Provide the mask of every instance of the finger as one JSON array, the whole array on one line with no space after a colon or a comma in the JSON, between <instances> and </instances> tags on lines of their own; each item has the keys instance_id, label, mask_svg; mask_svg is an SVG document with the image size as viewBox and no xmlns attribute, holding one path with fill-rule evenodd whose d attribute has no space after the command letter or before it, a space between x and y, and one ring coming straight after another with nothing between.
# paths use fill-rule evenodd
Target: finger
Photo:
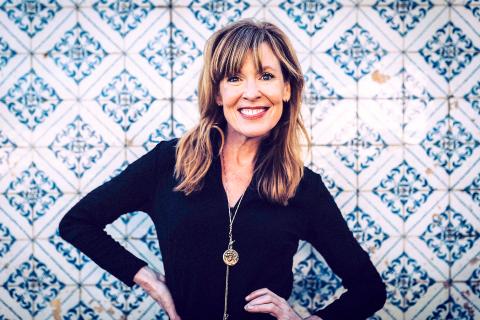
<instances>
[{"instance_id":1,"label":"finger","mask_svg":"<svg viewBox=\"0 0 480 320\"><path fill-rule=\"evenodd\" d=\"M168 314L171 320L172 319L176 319L179 317L176 311L176 309L172 299L170 295L169 297L164 297L164 303L162 304L164 307L164 309Z\"/></svg>"},{"instance_id":2,"label":"finger","mask_svg":"<svg viewBox=\"0 0 480 320\"><path fill-rule=\"evenodd\" d=\"M252 305L248 305L245 307L246 311L253 313L268 313L275 317L279 317L281 312L281 310L278 306L273 303L265 303L267 304Z\"/></svg>"},{"instance_id":3,"label":"finger","mask_svg":"<svg viewBox=\"0 0 480 320\"><path fill-rule=\"evenodd\" d=\"M257 297L264 294L270 293L275 294L267 288L263 288L254 291L248 295L247 295L245 299L248 301Z\"/></svg>"},{"instance_id":4,"label":"finger","mask_svg":"<svg viewBox=\"0 0 480 320\"><path fill-rule=\"evenodd\" d=\"M262 295L249 301L248 305L254 305L268 303L272 303L277 304L280 302L279 299L271 294L265 294L263 295Z\"/></svg>"},{"instance_id":5,"label":"finger","mask_svg":"<svg viewBox=\"0 0 480 320\"><path fill-rule=\"evenodd\" d=\"M167 313L169 315L170 319L176 319L179 317L176 311L175 305L174 304L173 299L168 289L164 288L160 288L159 290L154 292L152 296L162 307Z\"/></svg>"}]
</instances>

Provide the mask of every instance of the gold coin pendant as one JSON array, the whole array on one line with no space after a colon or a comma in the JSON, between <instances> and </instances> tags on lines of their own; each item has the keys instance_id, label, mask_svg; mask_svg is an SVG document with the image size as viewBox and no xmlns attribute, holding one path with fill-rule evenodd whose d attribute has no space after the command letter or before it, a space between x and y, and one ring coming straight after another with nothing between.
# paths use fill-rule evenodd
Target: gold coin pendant
<instances>
[{"instance_id":1,"label":"gold coin pendant","mask_svg":"<svg viewBox=\"0 0 480 320\"><path fill-rule=\"evenodd\" d=\"M230 266L234 266L238 262L239 258L239 256L237 252L233 249L230 248L226 250L223 255L223 260L226 265Z\"/></svg>"}]
</instances>

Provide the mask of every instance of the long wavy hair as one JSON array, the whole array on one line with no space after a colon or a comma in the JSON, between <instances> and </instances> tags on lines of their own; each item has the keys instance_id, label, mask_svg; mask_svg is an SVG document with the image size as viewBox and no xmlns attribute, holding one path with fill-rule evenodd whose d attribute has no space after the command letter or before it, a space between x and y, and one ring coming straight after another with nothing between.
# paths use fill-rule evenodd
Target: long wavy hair
<instances>
[{"instance_id":1,"label":"long wavy hair","mask_svg":"<svg viewBox=\"0 0 480 320\"><path fill-rule=\"evenodd\" d=\"M199 78L198 89L200 116L199 123L179 139L176 151L175 177L180 181L174 190L183 192L187 195L203 188L204 179L213 161L215 149L215 143L219 143L218 156L223 150L227 125L222 108L215 101L220 81L229 75L238 73L247 54L252 53L257 70L261 70L259 48L262 43L268 44L280 62L284 81L289 82L291 89L290 101L283 103L283 111L280 120L262 140L254 160L254 174L259 173L256 188L261 195L271 202L287 205L289 199L294 196L304 172L300 137L304 136L309 152L311 144L310 137L304 126L300 110L304 79L298 59L290 41L283 31L270 22L258 22L251 19L244 19L217 30L207 41L204 50L204 64Z\"/></svg>"}]
</instances>

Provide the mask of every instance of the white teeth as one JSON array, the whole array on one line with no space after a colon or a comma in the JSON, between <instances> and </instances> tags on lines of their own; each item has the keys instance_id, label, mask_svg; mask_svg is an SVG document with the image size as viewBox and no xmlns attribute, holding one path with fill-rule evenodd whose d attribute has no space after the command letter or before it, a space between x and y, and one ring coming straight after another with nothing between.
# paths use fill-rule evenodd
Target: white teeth
<instances>
[{"instance_id":1,"label":"white teeth","mask_svg":"<svg viewBox=\"0 0 480 320\"><path fill-rule=\"evenodd\" d=\"M247 115L255 115L260 113L266 110L264 109L241 109L240 112Z\"/></svg>"}]
</instances>

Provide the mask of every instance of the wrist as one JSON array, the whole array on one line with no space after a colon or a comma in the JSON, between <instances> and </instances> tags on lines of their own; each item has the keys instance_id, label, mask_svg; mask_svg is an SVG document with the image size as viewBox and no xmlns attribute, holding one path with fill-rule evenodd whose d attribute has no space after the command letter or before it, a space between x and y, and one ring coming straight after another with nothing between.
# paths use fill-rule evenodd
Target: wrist
<instances>
[{"instance_id":1,"label":"wrist","mask_svg":"<svg viewBox=\"0 0 480 320\"><path fill-rule=\"evenodd\" d=\"M145 265L137 271L137 272L134 276L133 280L136 284L141 285L145 276L146 275L147 275L149 271L148 269L149 269L148 265Z\"/></svg>"}]
</instances>

